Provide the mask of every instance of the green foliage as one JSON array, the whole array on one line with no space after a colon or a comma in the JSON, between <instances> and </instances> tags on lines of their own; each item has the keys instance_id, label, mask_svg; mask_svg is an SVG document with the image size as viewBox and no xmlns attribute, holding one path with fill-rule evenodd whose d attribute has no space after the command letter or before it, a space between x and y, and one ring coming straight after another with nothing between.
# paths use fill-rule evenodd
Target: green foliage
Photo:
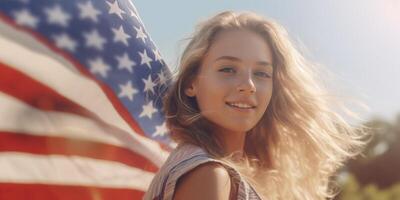
<instances>
[{"instance_id":1,"label":"green foliage","mask_svg":"<svg viewBox=\"0 0 400 200\"><path fill-rule=\"evenodd\" d=\"M394 121L388 121L383 119L377 118L371 120L365 123L364 125L370 133L372 137L372 139L368 144L365 149L363 153L366 157L359 160L368 160L373 158L382 152L376 151L378 146L385 146L389 147L395 145L399 142L400 138L400 113Z\"/></svg>"},{"instance_id":2,"label":"green foliage","mask_svg":"<svg viewBox=\"0 0 400 200\"><path fill-rule=\"evenodd\" d=\"M348 174L346 179L339 182L342 186L339 194L334 200L400 200L400 181L398 177L400 158L398 155L400 154L400 113L394 121L389 121L377 118L371 120L365 123L364 125L373 137L364 150L363 155L354 160L350 160L343 169L343 173ZM367 183L371 183L382 184L380 188L376 185ZM381 188L383 184L386 188ZM386 187L389 183L391 186Z\"/></svg>"},{"instance_id":3,"label":"green foliage","mask_svg":"<svg viewBox=\"0 0 400 200\"><path fill-rule=\"evenodd\" d=\"M376 185L372 184L366 185L368 186L361 187L354 176L350 174L347 180L344 184L342 188L342 190L338 198L338 200L400 200L400 183L395 184L392 186L388 188L382 189L377 188Z\"/></svg>"}]
</instances>

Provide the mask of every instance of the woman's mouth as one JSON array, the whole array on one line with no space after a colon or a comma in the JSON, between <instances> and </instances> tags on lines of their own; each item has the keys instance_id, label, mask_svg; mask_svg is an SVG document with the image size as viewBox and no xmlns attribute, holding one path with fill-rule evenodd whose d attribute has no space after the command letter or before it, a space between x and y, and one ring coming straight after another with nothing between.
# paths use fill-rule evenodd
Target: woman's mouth
<instances>
[{"instance_id":1,"label":"woman's mouth","mask_svg":"<svg viewBox=\"0 0 400 200\"><path fill-rule=\"evenodd\" d=\"M226 102L226 105L235 109L244 110L250 110L255 108L257 106L253 106L245 103L234 103Z\"/></svg>"}]
</instances>

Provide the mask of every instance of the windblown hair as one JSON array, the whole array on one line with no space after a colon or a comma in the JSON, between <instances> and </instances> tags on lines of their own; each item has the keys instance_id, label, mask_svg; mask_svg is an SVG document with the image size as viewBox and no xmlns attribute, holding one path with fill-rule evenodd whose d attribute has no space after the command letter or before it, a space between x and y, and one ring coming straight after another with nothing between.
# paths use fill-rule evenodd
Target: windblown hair
<instances>
[{"instance_id":1,"label":"windblown hair","mask_svg":"<svg viewBox=\"0 0 400 200\"><path fill-rule=\"evenodd\" d=\"M263 198L271 200L276 199L316 199L320 200L334 197L336 191L331 186L330 178L344 163L348 159L360 154L367 141L363 140L368 136L363 129L351 126L338 113L335 101L320 81L315 66L306 60L292 44L285 29L275 22L253 13L247 12L238 13L227 11L219 14L199 24L184 51L181 57L178 70L173 78L172 83L164 99L164 109L167 119L167 125L171 132L171 137L178 143L186 142L200 146L216 158L222 160L238 170ZM245 158L240 161L232 159L232 155L226 155L220 143L213 132L213 125L201 115L195 98L186 96L184 92L187 86L195 79L200 67L204 56L218 33L225 30L244 30L248 30L260 35L271 48L273 55L273 90L271 99L266 111L256 126L246 133L244 152Z\"/></svg>"}]
</instances>

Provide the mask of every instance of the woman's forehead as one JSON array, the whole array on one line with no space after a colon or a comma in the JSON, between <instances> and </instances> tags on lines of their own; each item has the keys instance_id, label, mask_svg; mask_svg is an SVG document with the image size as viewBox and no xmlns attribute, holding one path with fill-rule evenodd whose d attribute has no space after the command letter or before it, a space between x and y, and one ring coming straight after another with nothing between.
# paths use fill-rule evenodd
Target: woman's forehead
<instances>
[{"instance_id":1,"label":"woman's forehead","mask_svg":"<svg viewBox=\"0 0 400 200\"><path fill-rule=\"evenodd\" d=\"M245 30L226 30L228 31L223 31L217 34L210 47L205 57L206 61L211 62L219 60L222 58L227 58L227 60L238 61L244 61L272 63L272 55L271 50L269 46L265 40L258 34L251 31Z\"/></svg>"}]
</instances>

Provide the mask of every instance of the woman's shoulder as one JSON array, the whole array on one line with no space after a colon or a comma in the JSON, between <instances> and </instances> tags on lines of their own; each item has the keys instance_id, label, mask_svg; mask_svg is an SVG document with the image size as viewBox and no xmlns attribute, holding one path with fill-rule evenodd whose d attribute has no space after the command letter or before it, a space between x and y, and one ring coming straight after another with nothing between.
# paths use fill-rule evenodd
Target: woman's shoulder
<instances>
[{"instance_id":1,"label":"woman's shoulder","mask_svg":"<svg viewBox=\"0 0 400 200\"><path fill-rule=\"evenodd\" d=\"M179 179L183 176L189 172L193 170L198 166L208 162L212 159L208 153L198 146L186 143L182 143L177 146L170 154L153 179L151 183L145 196L145 199L166 199L171 200L176 188L176 184Z\"/></svg>"},{"instance_id":2,"label":"woman's shoulder","mask_svg":"<svg viewBox=\"0 0 400 200\"><path fill-rule=\"evenodd\" d=\"M171 159L173 158L178 160L183 159L190 157L192 157L199 154L207 156L209 156L209 154L202 148L196 145L188 143L181 143L172 151L169 157L169 159Z\"/></svg>"},{"instance_id":3,"label":"woman's shoulder","mask_svg":"<svg viewBox=\"0 0 400 200\"><path fill-rule=\"evenodd\" d=\"M193 169L183 175L177 182L174 197L174 199L178 200L183 199L211 199L209 200L218 199L228 199L231 191L231 183L230 176L226 168L219 163L213 162L208 162L197 166Z\"/></svg>"},{"instance_id":4,"label":"woman's shoulder","mask_svg":"<svg viewBox=\"0 0 400 200\"><path fill-rule=\"evenodd\" d=\"M166 171L174 170L174 168L177 168L185 166L189 166L194 160L198 160L211 159L210 155L203 149L195 145L187 143L182 143L184 144L179 144L170 154L165 162L162 167L163 169L161 170L168 170Z\"/></svg>"},{"instance_id":5,"label":"woman's shoulder","mask_svg":"<svg viewBox=\"0 0 400 200\"><path fill-rule=\"evenodd\" d=\"M224 190L224 187L228 187L227 193L229 194L229 190L231 173L226 167L211 156L203 149L195 145L189 144L179 144L170 154L170 155L164 164L160 169L154 178L147 192L145 199L164 199L171 200L176 192L179 195L178 198L185 199L194 199L192 198L186 198L186 195L201 194L205 195L204 191L209 191L207 195L218 195L222 194L221 191ZM220 193L216 194L212 194L213 189L217 189ZM223 187L218 186L223 183L224 183ZM192 189L196 189L197 193ZM209 198L201 198L205 200Z\"/></svg>"}]
</instances>

